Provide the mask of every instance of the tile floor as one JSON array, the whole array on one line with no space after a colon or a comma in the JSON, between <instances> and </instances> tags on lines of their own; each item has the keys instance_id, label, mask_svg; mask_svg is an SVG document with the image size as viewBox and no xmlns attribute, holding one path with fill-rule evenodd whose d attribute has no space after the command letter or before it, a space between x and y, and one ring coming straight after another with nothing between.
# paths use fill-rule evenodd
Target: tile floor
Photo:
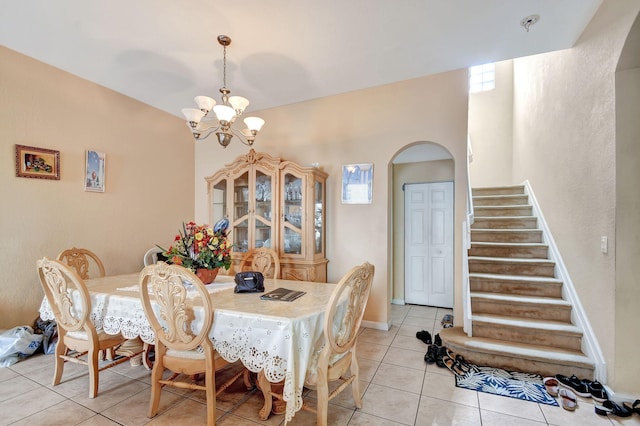
<instances>
[{"instance_id":1,"label":"tile floor","mask_svg":"<svg viewBox=\"0 0 640 426\"><path fill-rule=\"evenodd\" d=\"M609 425L613 424L640 425L640 416L636 415L627 419L600 417L595 414L591 400L581 398L575 413L559 408L457 388L452 373L433 364L426 365L423 359L427 346L415 337L417 331L427 330L434 335L440 331L440 318L451 310L428 307L393 305L392 310L393 326L389 332L364 328L359 339L358 347L364 408L355 410L349 389L332 401L329 411L329 424L334 425L484 425ZM89 400L86 370L83 366L67 365L60 385L52 388L53 360L51 355L36 355L7 368L0 368L0 425L160 425L203 424L205 416L203 392L171 390L163 391L160 414L149 420L146 415L150 395L149 370L125 363L101 373L98 398ZM257 413L262 404L262 394L255 390L248 392L239 381L219 396L217 425L283 425L283 415L273 415L264 423L257 418ZM289 425L311 425L315 423L315 414L301 410Z\"/></svg>"}]
</instances>

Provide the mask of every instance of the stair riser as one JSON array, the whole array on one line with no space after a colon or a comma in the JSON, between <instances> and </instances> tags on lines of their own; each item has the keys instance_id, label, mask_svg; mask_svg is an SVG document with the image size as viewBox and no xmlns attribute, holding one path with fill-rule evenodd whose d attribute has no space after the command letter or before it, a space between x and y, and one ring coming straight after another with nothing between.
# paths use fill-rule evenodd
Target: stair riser
<instances>
[{"instance_id":1,"label":"stair riser","mask_svg":"<svg viewBox=\"0 0 640 426\"><path fill-rule=\"evenodd\" d=\"M470 277L470 288L472 292L481 292L498 293L518 295L544 297L549 297L562 298L562 283L542 283L523 281L506 281L482 279Z\"/></svg>"},{"instance_id":2,"label":"stair riser","mask_svg":"<svg viewBox=\"0 0 640 426\"><path fill-rule=\"evenodd\" d=\"M471 300L472 312L475 314L490 314L517 317L525 319L533 319L559 321L570 324L571 318L571 308L568 306L544 305L540 304L517 303L474 298L472 295Z\"/></svg>"},{"instance_id":3,"label":"stair riser","mask_svg":"<svg viewBox=\"0 0 640 426\"><path fill-rule=\"evenodd\" d=\"M485 352L479 349L471 349L467 347L443 341L447 348L458 354L462 355L464 359L473 364L483 366L490 366L504 369L510 371L518 371L538 374L544 377L553 377L557 374L561 374L567 376L574 374L578 377L593 380L594 376L594 371L593 367L571 364L553 360L535 360L515 357L510 354L505 356L494 352Z\"/></svg>"},{"instance_id":4,"label":"stair riser","mask_svg":"<svg viewBox=\"0 0 640 426\"><path fill-rule=\"evenodd\" d=\"M574 350L581 350L581 336L578 335L556 332L552 330L533 330L509 326L492 324L482 322L474 320L472 326L474 337L483 337L512 342L525 342L529 344Z\"/></svg>"},{"instance_id":5,"label":"stair riser","mask_svg":"<svg viewBox=\"0 0 640 426\"><path fill-rule=\"evenodd\" d=\"M543 247L537 246L526 247L512 246L474 246L472 245L471 249L467 252L469 256L489 257L514 258L529 258L546 259L548 256L548 247L544 246Z\"/></svg>"},{"instance_id":6,"label":"stair riser","mask_svg":"<svg viewBox=\"0 0 640 426\"><path fill-rule=\"evenodd\" d=\"M507 187L496 187L476 188L472 188L472 196L481 196L504 195L524 195L524 186L511 186Z\"/></svg>"},{"instance_id":7,"label":"stair riser","mask_svg":"<svg viewBox=\"0 0 640 426\"><path fill-rule=\"evenodd\" d=\"M537 229L537 218L490 218L476 217L472 226L472 229Z\"/></svg>"},{"instance_id":8,"label":"stair riser","mask_svg":"<svg viewBox=\"0 0 640 426\"><path fill-rule=\"evenodd\" d=\"M495 208L484 207L480 206L481 207L474 207L474 215L481 217L490 217L513 216L532 216L532 207L530 206L513 207Z\"/></svg>"},{"instance_id":9,"label":"stair riser","mask_svg":"<svg viewBox=\"0 0 640 426\"><path fill-rule=\"evenodd\" d=\"M494 197L486 197L478 198L474 197L473 200L474 209L480 206L495 206L518 205L528 205L528 196L524 195L522 196Z\"/></svg>"},{"instance_id":10,"label":"stair riser","mask_svg":"<svg viewBox=\"0 0 640 426\"><path fill-rule=\"evenodd\" d=\"M542 243L542 231L538 230L505 232L499 232L488 230L471 230L471 242L495 242L510 243L508 242L517 243Z\"/></svg>"},{"instance_id":11,"label":"stair riser","mask_svg":"<svg viewBox=\"0 0 640 426\"><path fill-rule=\"evenodd\" d=\"M503 262L497 263L479 262L469 259L469 273L483 273L509 275L539 276L544 277L554 277L555 271L554 266L537 264L514 264Z\"/></svg>"}]
</instances>

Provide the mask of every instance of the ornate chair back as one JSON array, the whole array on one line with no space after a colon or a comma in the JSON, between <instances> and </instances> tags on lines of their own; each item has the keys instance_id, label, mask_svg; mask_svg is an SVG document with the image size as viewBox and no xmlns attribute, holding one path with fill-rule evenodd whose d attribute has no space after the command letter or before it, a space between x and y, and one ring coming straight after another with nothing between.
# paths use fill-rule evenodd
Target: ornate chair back
<instances>
[{"instance_id":1,"label":"ornate chair back","mask_svg":"<svg viewBox=\"0 0 640 426\"><path fill-rule=\"evenodd\" d=\"M242 259L240 269L242 271L257 271L262 273L267 278L280 278L280 262L277 253L272 249L263 247L250 250Z\"/></svg>"},{"instance_id":2,"label":"ornate chair back","mask_svg":"<svg viewBox=\"0 0 640 426\"><path fill-rule=\"evenodd\" d=\"M74 247L63 251L58 255L57 259L68 266L73 267L81 279L85 280L90 278L103 277L105 276L105 269L103 264L99 257L94 253L86 249Z\"/></svg>"},{"instance_id":3,"label":"ornate chair back","mask_svg":"<svg viewBox=\"0 0 640 426\"><path fill-rule=\"evenodd\" d=\"M144 264L144 266L148 266L152 264L155 264L158 260L158 254L162 253L161 249L157 247L151 247L145 254L143 258Z\"/></svg>"}]
</instances>

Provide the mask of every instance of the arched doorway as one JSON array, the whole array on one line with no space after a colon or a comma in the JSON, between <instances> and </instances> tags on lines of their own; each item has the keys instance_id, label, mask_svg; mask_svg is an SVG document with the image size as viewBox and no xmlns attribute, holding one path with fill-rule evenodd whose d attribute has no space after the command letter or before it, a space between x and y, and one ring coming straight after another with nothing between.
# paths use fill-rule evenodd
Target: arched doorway
<instances>
[{"instance_id":1,"label":"arched doorway","mask_svg":"<svg viewBox=\"0 0 640 426\"><path fill-rule=\"evenodd\" d=\"M392 304L405 304L405 232L406 228L405 219L405 203L404 190L407 184L424 184L440 182L455 182L455 165L452 154L445 148L437 143L425 141L420 141L406 145L396 153L389 163L391 182L391 195L390 212L392 235L392 248L390 252L390 291ZM450 220L453 222L456 209L452 209ZM452 263L451 270L452 275L454 267ZM454 285L452 280L450 286Z\"/></svg>"}]
</instances>

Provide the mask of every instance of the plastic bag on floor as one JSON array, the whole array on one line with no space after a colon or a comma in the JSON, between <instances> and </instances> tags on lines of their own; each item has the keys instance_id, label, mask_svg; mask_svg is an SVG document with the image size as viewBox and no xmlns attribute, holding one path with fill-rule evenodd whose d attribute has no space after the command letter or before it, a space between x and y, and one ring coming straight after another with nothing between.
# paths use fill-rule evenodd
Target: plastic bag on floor
<instances>
[{"instance_id":1,"label":"plastic bag on floor","mask_svg":"<svg viewBox=\"0 0 640 426\"><path fill-rule=\"evenodd\" d=\"M34 322L34 333L43 335L42 346L42 352L45 354L54 354L56 345L58 340L57 324L55 320L49 320L47 321L43 320L38 316Z\"/></svg>"},{"instance_id":2,"label":"plastic bag on floor","mask_svg":"<svg viewBox=\"0 0 640 426\"><path fill-rule=\"evenodd\" d=\"M33 329L29 326L19 326L0 333L0 367L8 367L16 363L22 358L32 355L42 345L43 335L34 333Z\"/></svg>"}]
</instances>

